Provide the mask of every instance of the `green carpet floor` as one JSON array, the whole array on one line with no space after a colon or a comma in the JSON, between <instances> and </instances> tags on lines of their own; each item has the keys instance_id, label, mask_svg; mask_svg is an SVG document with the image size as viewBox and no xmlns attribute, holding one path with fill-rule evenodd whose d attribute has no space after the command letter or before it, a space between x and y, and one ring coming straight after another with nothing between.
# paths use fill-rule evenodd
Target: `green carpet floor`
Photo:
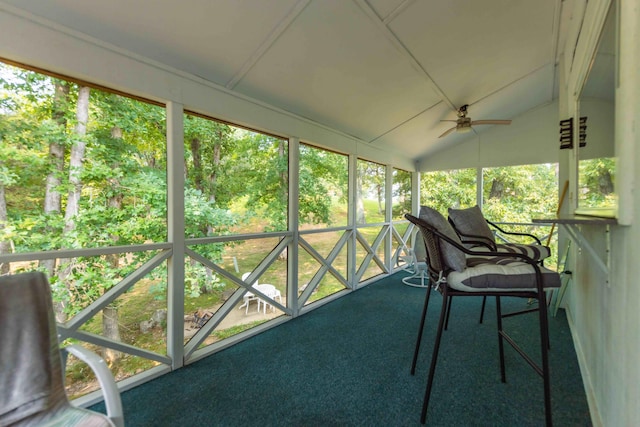
<instances>
[{"instance_id":1,"label":"green carpet floor","mask_svg":"<svg viewBox=\"0 0 640 427\"><path fill-rule=\"evenodd\" d=\"M402 273L398 273L186 367L122 393L126 426L419 426L420 413L441 297L433 292L416 376L411 376L409 372L425 290L401 284ZM449 328L443 336L427 423L434 426L544 426L542 380L510 347L506 346L507 383L500 382L494 301L488 301L484 324L477 324L482 298L454 298ZM550 317L552 399L554 425L559 426L591 426L586 398L574 348L564 311L560 310L555 318ZM535 359L539 359L539 334L536 313L505 319L505 327ZM505 299L502 310L524 308L528 301L521 299ZM104 411L103 404L97 404L94 409Z\"/></svg>"}]
</instances>

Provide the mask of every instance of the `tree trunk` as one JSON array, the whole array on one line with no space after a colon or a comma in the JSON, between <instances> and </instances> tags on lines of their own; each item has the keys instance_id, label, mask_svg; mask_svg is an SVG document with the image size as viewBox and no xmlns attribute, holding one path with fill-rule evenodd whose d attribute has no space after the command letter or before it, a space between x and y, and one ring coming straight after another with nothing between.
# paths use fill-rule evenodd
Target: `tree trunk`
<instances>
[{"instance_id":1,"label":"tree trunk","mask_svg":"<svg viewBox=\"0 0 640 427\"><path fill-rule=\"evenodd\" d=\"M602 170L598 178L598 186L601 194L606 195L613 193L614 187L612 176L608 170Z\"/></svg>"},{"instance_id":2,"label":"tree trunk","mask_svg":"<svg viewBox=\"0 0 640 427\"><path fill-rule=\"evenodd\" d=\"M356 223L362 224L366 223L363 195L363 188L362 181L360 177L358 177L357 182L357 189L356 194L357 192L356 203Z\"/></svg>"},{"instance_id":3,"label":"tree trunk","mask_svg":"<svg viewBox=\"0 0 640 427\"><path fill-rule=\"evenodd\" d=\"M82 186L81 177L85 149L86 145L84 141L86 134L86 126L88 118L88 112L90 88L81 86L79 87L76 111L76 125L74 129L75 138L71 149L69 173L69 181L71 188L68 193L65 215L65 224L63 232L63 237L72 232L75 228L74 218L79 213L79 203ZM70 289L70 283L68 283L68 278L73 268L74 260L69 258L60 258L58 276L60 286Z\"/></svg>"},{"instance_id":4,"label":"tree trunk","mask_svg":"<svg viewBox=\"0 0 640 427\"><path fill-rule=\"evenodd\" d=\"M103 316L102 319L102 323L103 335L107 338L117 341L121 341L118 322L118 309L113 303L105 307L102 311ZM103 350L103 358L110 364L118 360L121 356L121 352L105 347Z\"/></svg>"},{"instance_id":5,"label":"tree trunk","mask_svg":"<svg viewBox=\"0 0 640 427\"><path fill-rule=\"evenodd\" d=\"M489 196L489 199L494 198L498 198L498 199L502 198L503 193L504 189L504 183L500 180L495 178L492 182L491 188Z\"/></svg>"},{"instance_id":6,"label":"tree trunk","mask_svg":"<svg viewBox=\"0 0 640 427\"><path fill-rule=\"evenodd\" d=\"M288 191L288 172L285 168L285 170L281 171L280 176L281 184L281 188L286 189L283 193L284 202L286 203L286 199ZM285 142L280 140L279 147L279 157L285 161L280 164L288 164L287 159L284 159L285 155Z\"/></svg>"},{"instance_id":7,"label":"tree trunk","mask_svg":"<svg viewBox=\"0 0 640 427\"><path fill-rule=\"evenodd\" d=\"M113 302L107 306L103 310L102 332L104 337L116 341L122 341L119 333L118 314L118 307L117 303ZM107 201L109 207L119 211L122 206L123 195L120 184L116 179L111 179L109 183L111 187L111 194L114 194ZM116 361L122 356L121 352L108 348L103 348L103 357L107 362L112 363ZM119 268L120 260L119 254L109 254L106 258L112 270L115 271ZM122 130L118 127L113 127L111 131L111 137L115 139L122 139ZM110 238L116 245L119 238L117 235L111 235ZM114 169L119 165L111 165Z\"/></svg>"},{"instance_id":8,"label":"tree trunk","mask_svg":"<svg viewBox=\"0 0 640 427\"><path fill-rule=\"evenodd\" d=\"M58 214L61 212L61 197L60 190L61 180L64 170L64 141L49 141L49 172L46 178L46 182L44 204L44 211L45 215ZM67 122L66 117L66 107L69 100L69 94L70 88L68 83L64 81L55 80L55 89L53 103L52 118L60 128L60 134L64 134L66 129ZM61 323L66 322L66 314L64 310L69 297L67 292L62 294L58 293L57 297L54 301L54 308L56 320ZM46 271L50 278L55 274L56 259L39 260L39 268Z\"/></svg>"},{"instance_id":9,"label":"tree trunk","mask_svg":"<svg viewBox=\"0 0 640 427\"><path fill-rule=\"evenodd\" d=\"M86 146L85 138L87 130L89 107L90 88L82 86L79 88L76 112L76 125L74 131L76 137L71 149L70 161L69 180L71 187L68 194L67 204L65 214L65 224L64 233L66 234L74 230L75 226L74 218L79 212L79 205L82 188L81 174L83 167L84 157Z\"/></svg>"},{"instance_id":10,"label":"tree trunk","mask_svg":"<svg viewBox=\"0 0 640 427\"><path fill-rule=\"evenodd\" d=\"M222 147L222 143L220 142L222 138L222 132L219 132L218 137L218 141L214 144L213 155L213 165L212 172L209 177L210 190L210 194L209 199L211 203L216 204L217 178L217 171L219 170L221 158Z\"/></svg>"},{"instance_id":11,"label":"tree trunk","mask_svg":"<svg viewBox=\"0 0 640 427\"><path fill-rule=\"evenodd\" d=\"M0 233L6 228L7 222L7 213L5 193L5 188L4 183L0 182ZM5 254L11 253L11 242L8 240L2 240L0 243L0 255ZM7 275L10 271L10 263L0 263L0 275Z\"/></svg>"},{"instance_id":12,"label":"tree trunk","mask_svg":"<svg viewBox=\"0 0 640 427\"><path fill-rule=\"evenodd\" d=\"M205 192L203 181L202 161L201 150L201 146L200 139L195 137L190 139L190 146L193 162L193 166L192 175L194 183L196 188L204 194Z\"/></svg>"}]
</instances>

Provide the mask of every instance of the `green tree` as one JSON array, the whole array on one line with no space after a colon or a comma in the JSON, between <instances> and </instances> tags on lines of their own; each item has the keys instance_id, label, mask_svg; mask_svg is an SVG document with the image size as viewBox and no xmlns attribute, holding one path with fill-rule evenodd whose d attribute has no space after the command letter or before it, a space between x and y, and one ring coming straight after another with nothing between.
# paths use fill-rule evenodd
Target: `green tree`
<instances>
[{"instance_id":1,"label":"green tree","mask_svg":"<svg viewBox=\"0 0 640 427\"><path fill-rule=\"evenodd\" d=\"M332 212L333 200L345 202L347 197L346 193L348 174L347 175L348 157L308 145L300 144L299 192L299 219L301 223L326 224L332 224Z\"/></svg>"},{"instance_id":2,"label":"green tree","mask_svg":"<svg viewBox=\"0 0 640 427\"><path fill-rule=\"evenodd\" d=\"M377 210L379 215L384 213L384 203L386 172L385 166L375 163L359 159L357 163L357 181L356 222L361 224L366 223L367 217L364 206L364 199L373 196L377 203Z\"/></svg>"},{"instance_id":3,"label":"green tree","mask_svg":"<svg viewBox=\"0 0 640 427\"><path fill-rule=\"evenodd\" d=\"M420 197L420 204L427 205L441 212L446 216L448 207L457 208L461 208L470 207L476 205L476 169L463 169L459 170L454 170L431 172L425 173L421 175Z\"/></svg>"},{"instance_id":4,"label":"green tree","mask_svg":"<svg viewBox=\"0 0 640 427\"><path fill-rule=\"evenodd\" d=\"M404 213L410 213L412 208L411 204L412 204L411 174L410 172L398 169L393 169L393 190L392 194L393 200L392 213L393 219L402 219Z\"/></svg>"},{"instance_id":5,"label":"green tree","mask_svg":"<svg viewBox=\"0 0 640 427\"><path fill-rule=\"evenodd\" d=\"M616 205L615 186L615 158L594 158L596 159L581 160L579 163L579 204L592 207L612 207Z\"/></svg>"}]
</instances>

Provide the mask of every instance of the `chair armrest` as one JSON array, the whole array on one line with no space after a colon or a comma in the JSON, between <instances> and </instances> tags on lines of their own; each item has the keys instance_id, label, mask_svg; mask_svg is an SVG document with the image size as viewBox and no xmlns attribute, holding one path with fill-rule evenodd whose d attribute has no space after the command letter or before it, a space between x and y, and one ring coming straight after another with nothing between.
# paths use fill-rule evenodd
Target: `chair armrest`
<instances>
[{"instance_id":1,"label":"chair armrest","mask_svg":"<svg viewBox=\"0 0 640 427\"><path fill-rule=\"evenodd\" d=\"M497 248L494 242L484 236L480 236L467 234L462 233L456 230L457 233L462 243L466 245L481 246L491 251L497 251Z\"/></svg>"},{"instance_id":2,"label":"chair armrest","mask_svg":"<svg viewBox=\"0 0 640 427\"><path fill-rule=\"evenodd\" d=\"M87 364L94 372L100 384L104 398L107 414L116 427L124 427L124 420L121 400L119 391L114 378L104 360L94 353L79 345L74 345L66 346L63 350L73 355Z\"/></svg>"},{"instance_id":3,"label":"chair armrest","mask_svg":"<svg viewBox=\"0 0 640 427\"><path fill-rule=\"evenodd\" d=\"M506 234L511 235L523 236L528 237L535 241L537 245L542 245L541 241L535 236L529 233L513 232L507 231L500 227L496 224L488 220L486 220L487 223L502 233Z\"/></svg>"}]
</instances>

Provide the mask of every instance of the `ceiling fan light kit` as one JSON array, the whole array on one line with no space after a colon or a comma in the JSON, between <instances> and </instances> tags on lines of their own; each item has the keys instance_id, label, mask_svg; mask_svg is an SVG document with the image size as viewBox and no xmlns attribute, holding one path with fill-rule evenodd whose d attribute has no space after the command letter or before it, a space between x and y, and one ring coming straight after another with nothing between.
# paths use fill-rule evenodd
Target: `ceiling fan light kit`
<instances>
[{"instance_id":1,"label":"ceiling fan light kit","mask_svg":"<svg viewBox=\"0 0 640 427\"><path fill-rule=\"evenodd\" d=\"M440 139L445 136L454 131L457 133L467 133L471 131L473 126L478 125L496 124L499 125L507 125L511 124L511 120L478 120L474 121L469 117L467 117L467 113L468 105L466 104L459 108L457 112L458 118L457 120L440 120L443 121L451 121L456 123L456 126L449 129L439 136Z\"/></svg>"}]
</instances>

